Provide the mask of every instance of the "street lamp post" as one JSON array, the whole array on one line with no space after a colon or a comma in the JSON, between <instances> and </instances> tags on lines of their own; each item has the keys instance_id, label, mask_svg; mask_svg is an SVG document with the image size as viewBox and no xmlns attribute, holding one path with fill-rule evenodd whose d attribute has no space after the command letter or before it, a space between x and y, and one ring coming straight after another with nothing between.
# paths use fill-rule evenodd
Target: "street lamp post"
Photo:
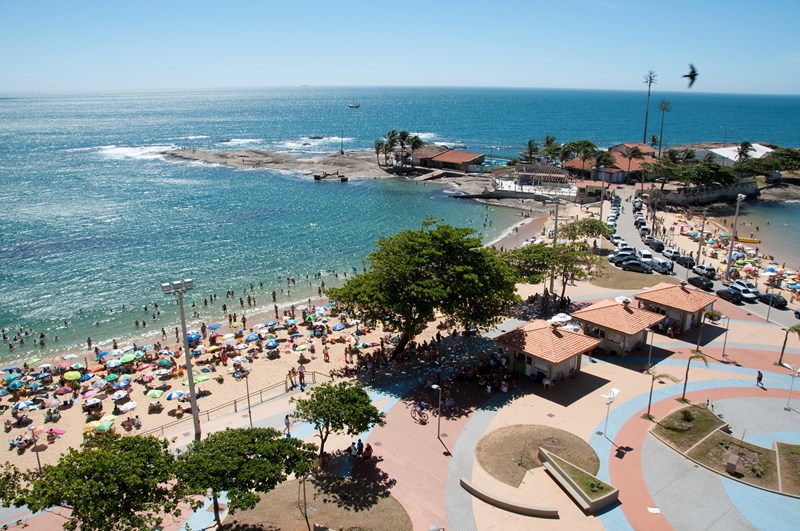
<instances>
[{"instance_id":1,"label":"street lamp post","mask_svg":"<svg viewBox=\"0 0 800 531\"><path fill-rule=\"evenodd\" d=\"M602 175L601 180L601 188L600 209L599 216L601 223L603 220L603 209L605 197L605 171L604 165L602 165L597 168L598 176Z\"/></svg>"},{"instance_id":2,"label":"street lamp post","mask_svg":"<svg viewBox=\"0 0 800 531\"><path fill-rule=\"evenodd\" d=\"M727 357L726 355L726 351L727 337L729 328L730 318L727 316L723 316L726 320L726 327L723 346L722 355L723 358Z\"/></svg>"},{"instance_id":3,"label":"street lamp post","mask_svg":"<svg viewBox=\"0 0 800 531\"><path fill-rule=\"evenodd\" d=\"M783 328L781 329L785 331L785 336L783 342L778 362L778 365L783 365L783 359L787 342L788 340L788 335L790 331L788 328Z\"/></svg>"},{"instance_id":4,"label":"street lamp post","mask_svg":"<svg viewBox=\"0 0 800 531\"><path fill-rule=\"evenodd\" d=\"M555 203L555 217L553 237L553 249L555 250L557 244L558 234L558 222L559 210L560 198L556 198ZM552 293L554 289L554 283L555 271L556 270L552 269L550 279L550 292Z\"/></svg>"},{"instance_id":5,"label":"street lamp post","mask_svg":"<svg viewBox=\"0 0 800 531\"><path fill-rule=\"evenodd\" d=\"M699 331L696 348L695 350L699 351L700 350L700 346L702 339L702 335L703 331L704 323L706 319L706 312L704 311L702 312L701 313L701 321Z\"/></svg>"},{"instance_id":6,"label":"street lamp post","mask_svg":"<svg viewBox=\"0 0 800 531\"><path fill-rule=\"evenodd\" d=\"M253 423L251 410L251 406L249 386L249 370L244 376L246 385L248 412L250 428L253 428Z\"/></svg>"},{"instance_id":7,"label":"street lamp post","mask_svg":"<svg viewBox=\"0 0 800 531\"><path fill-rule=\"evenodd\" d=\"M654 332L651 328L647 328L646 331L650 336L650 343L648 357L647 368L648 372L651 368L651 362L652 352L653 346Z\"/></svg>"},{"instance_id":8,"label":"street lamp post","mask_svg":"<svg viewBox=\"0 0 800 531\"><path fill-rule=\"evenodd\" d=\"M738 194L736 200L736 207L733 228L731 235L731 239L727 255L727 265L725 275L726 282L730 281L730 274L732 259L732 254L738 228L738 216L741 202L747 197L742 194Z\"/></svg>"},{"instance_id":9,"label":"street lamp post","mask_svg":"<svg viewBox=\"0 0 800 531\"><path fill-rule=\"evenodd\" d=\"M774 292L774 286L768 283L766 292L768 296L768 311L766 317L766 321L769 322L769 320L771 309L773 305L772 297L770 296L770 292L771 288Z\"/></svg>"},{"instance_id":10,"label":"street lamp post","mask_svg":"<svg viewBox=\"0 0 800 531\"><path fill-rule=\"evenodd\" d=\"M800 368L800 366L794 366L790 368L791 370L791 383L786 405L784 409L787 411L791 411L790 401L793 389L794 381L797 375L798 368Z\"/></svg>"},{"instance_id":11,"label":"street lamp post","mask_svg":"<svg viewBox=\"0 0 800 531\"><path fill-rule=\"evenodd\" d=\"M610 412L610 405L614 402L616 397L620 393L620 389L613 388L606 394L600 396L606 398L607 410L607 415L605 421L605 426L603 434L607 437L607 429Z\"/></svg>"},{"instance_id":12,"label":"street lamp post","mask_svg":"<svg viewBox=\"0 0 800 531\"><path fill-rule=\"evenodd\" d=\"M441 440L441 413L442 403L441 399L442 395L441 392L441 388L438 384L434 384L430 387L438 391L438 403L437 426L437 438Z\"/></svg>"},{"instance_id":13,"label":"street lamp post","mask_svg":"<svg viewBox=\"0 0 800 531\"><path fill-rule=\"evenodd\" d=\"M183 344L185 359L185 368L188 378L190 401L194 425L194 437L196 441L201 441L201 430L199 412L197 405L197 399L195 391L195 385L192 367L191 353L189 347L185 315L183 293L189 291L194 288L192 279L185 279L161 284L162 292L165 294L177 293L179 306L183 338Z\"/></svg>"}]
</instances>

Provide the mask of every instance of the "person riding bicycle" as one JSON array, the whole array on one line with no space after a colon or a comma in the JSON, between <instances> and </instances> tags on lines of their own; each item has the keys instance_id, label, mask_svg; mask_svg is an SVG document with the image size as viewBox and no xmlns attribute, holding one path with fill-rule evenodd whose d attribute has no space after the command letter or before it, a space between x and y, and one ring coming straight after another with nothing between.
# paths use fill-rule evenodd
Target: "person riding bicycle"
<instances>
[{"instance_id":1,"label":"person riding bicycle","mask_svg":"<svg viewBox=\"0 0 800 531\"><path fill-rule=\"evenodd\" d=\"M417 411L420 413L424 412L425 407L423 403L420 400L416 405Z\"/></svg>"}]
</instances>

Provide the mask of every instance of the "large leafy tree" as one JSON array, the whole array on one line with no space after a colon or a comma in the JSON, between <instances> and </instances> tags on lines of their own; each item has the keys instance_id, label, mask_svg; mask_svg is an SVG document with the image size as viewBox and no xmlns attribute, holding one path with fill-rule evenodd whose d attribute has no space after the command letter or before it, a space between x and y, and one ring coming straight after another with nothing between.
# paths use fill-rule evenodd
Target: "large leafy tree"
<instances>
[{"instance_id":1,"label":"large leafy tree","mask_svg":"<svg viewBox=\"0 0 800 531\"><path fill-rule=\"evenodd\" d=\"M415 151L423 147L424 143L417 135L412 135L409 140L409 148L411 152L412 158L412 167L413 165L413 159Z\"/></svg>"},{"instance_id":2,"label":"large leafy tree","mask_svg":"<svg viewBox=\"0 0 800 531\"><path fill-rule=\"evenodd\" d=\"M592 254L588 245L584 242L571 242L571 243L559 245L555 248L551 265L551 271L556 277L560 279L562 285L561 298L564 299L566 288L571 278L582 280L588 278L590 271L600 263L600 257Z\"/></svg>"},{"instance_id":3,"label":"large leafy tree","mask_svg":"<svg viewBox=\"0 0 800 531\"><path fill-rule=\"evenodd\" d=\"M377 425L383 426L385 422L385 414L380 412L372 403L370 397L359 382L342 381L338 383L327 382L311 388L306 398L292 399L295 404L295 417L303 420L314 426L320 439L319 454L321 460L323 455L326 442L330 435L334 433L344 433L355 436Z\"/></svg>"},{"instance_id":4,"label":"large leafy tree","mask_svg":"<svg viewBox=\"0 0 800 531\"><path fill-rule=\"evenodd\" d=\"M328 289L328 296L342 307L353 311L369 319L383 320L402 333L393 355L400 353L426 322L433 318L437 309L465 327L483 327L496 323L501 314L515 298L515 289L513 276L496 251L484 247L472 228L456 228L429 217L418 231L407 230L377 242L378 249L367 258L371 268L365 273L349 279L343 287Z\"/></svg>"},{"instance_id":5,"label":"large leafy tree","mask_svg":"<svg viewBox=\"0 0 800 531\"><path fill-rule=\"evenodd\" d=\"M397 135L397 142L400 146L401 152L401 165L404 164L406 146L410 144L411 136L409 132L402 129Z\"/></svg>"},{"instance_id":6,"label":"large leafy tree","mask_svg":"<svg viewBox=\"0 0 800 531\"><path fill-rule=\"evenodd\" d=\"M205 439L195 443L178 456L176 469L180 483L193 493L205 496L210 490L213 501L214 518L220 527L219 494L226 492L228 499L228 507L231 511L252 509L260 500L259 494L271 491L291 474L301 476L309 471L316 452L316 446L293 438L283 437L281 433L271 428L246 428L242 429L229 429L212 433ZM201 500L195 504L203 504Z\"/></svg>"},{"instance_id":7,"label":"large leafy tree","mask_svg":"<svg viewBox=\"0 0 800 531\"><path fill-rule=\"evenodd\" d=\"M572 221L561 226L558 232L560 237L573 241L583 238L595 238L604 237L611 234L611 230L606 225L603 221L595 218L583 218L583 219Z\"/></svg>"},{"instance_id":8,"label":"large leafy tree","mask_svg":"<svg viewBox=\"0 0 800 531\"><path fill-rule=\"evenodd\" d=\"M555 254L553 247L548 245L527 245L509 250L503 254L503 259L514 272L518 280L522 282L536 284L543 281L548 273L551 269Z\"/></svg>"},{"instance_id":9,"label":"large leafy tree","mask_svg":"<svg viewBox=\"0 0 800 531\"><path fill-rule=\"evenodd\" d=\"M168 450L168 441L149 436L121 436L113 434L102 434L88 437L80 449L71 449L54 465L43 466L41 474L32 471L22 472L7 463L0 480L0 494L4 505L27 506L34 513L48 508L61 507L70 509L71 513L64 525L65 530L145 530L161 523L163 514L179 515L178 503L185 500L186 492L180 484L173 481L175 458Z\"/></svg>"},{"instance_id":10,"label":"large leafy tree","mask_svg":"<svg viewBox=\"0 0 800 531\"><path fill-rule=\"evenodd\" d=\"M594 165L599 168L601 166L612 166L616 164L616 161L614 157L609 151L599 149L595 149L593 153Z\"/></svg>"}]
</instances>

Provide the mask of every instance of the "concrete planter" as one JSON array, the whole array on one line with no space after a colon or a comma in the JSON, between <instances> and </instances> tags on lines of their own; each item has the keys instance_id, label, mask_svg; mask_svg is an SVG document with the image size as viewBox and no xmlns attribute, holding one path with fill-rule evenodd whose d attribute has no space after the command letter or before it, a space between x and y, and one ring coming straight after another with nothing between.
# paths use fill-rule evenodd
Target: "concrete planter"
<instances>
[{"instance_id":1,"label":"concrete planter","mask_svg":"<svg viewBox=\"0 0 800 531\"><path fill-rule=\"evenodd\" d=\"M619 494L619 490L604 482L611 489L599 496L591 497L566 473L559 464L548 451L540 447L539 450L539 459L554 479L573 499L585 512L593 514L612 504L617 503ZM592 477L596 477L577 466L569 464L587 475Z\"/></svg>"}]
</instances>

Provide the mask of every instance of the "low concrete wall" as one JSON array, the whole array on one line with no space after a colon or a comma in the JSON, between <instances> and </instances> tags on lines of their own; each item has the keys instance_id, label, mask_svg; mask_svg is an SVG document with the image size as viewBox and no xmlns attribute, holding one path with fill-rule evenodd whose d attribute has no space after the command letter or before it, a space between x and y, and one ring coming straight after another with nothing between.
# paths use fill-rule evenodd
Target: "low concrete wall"
<instances>
[{"instance_id":1,"label":"low concrete wall","mask_svg":"<svg viewBox=\"0 0 800 531\"><path fill-rule=\"evenodd\" d=\"M493 496L477 488L464 478L460 478L460 483L463 488L472 495L489 504L507 511L527 516L532 516L542 518L559 518L558 511L556 508L530 506L513 502L504 498Z\"/></svg>"},{"instance_id":2,"label":"low concrete wall","mask_svg":"<svg viewBox=\"0 0 800 531\"><path fill-rule=\"evenodd\" d=\"M757 182L749 179L744 179L736 185L700 192L682 192L666 190L656 192L659 204L680 205L701 205L727 201L735 201L738 194L743 194L749 197L754 197L760 194Z\"/></svg>"},{"instance_id":3,"label":"low concrete wall","mask_svg":"<svg viewBox=\"0 0 800 531\"><path fill-rule=\"evenodd\" d=\"M610 485L612 490L605 494L594 499L589 498L582 490L551 457L551 454L546 450L540 447L539 450L539 458L553 477L570 495L583 510L593 514L618 501L619 490ZM588 475L595 477L594 475L571 463L570 464Z\"/></svg>"}]
</instances>

